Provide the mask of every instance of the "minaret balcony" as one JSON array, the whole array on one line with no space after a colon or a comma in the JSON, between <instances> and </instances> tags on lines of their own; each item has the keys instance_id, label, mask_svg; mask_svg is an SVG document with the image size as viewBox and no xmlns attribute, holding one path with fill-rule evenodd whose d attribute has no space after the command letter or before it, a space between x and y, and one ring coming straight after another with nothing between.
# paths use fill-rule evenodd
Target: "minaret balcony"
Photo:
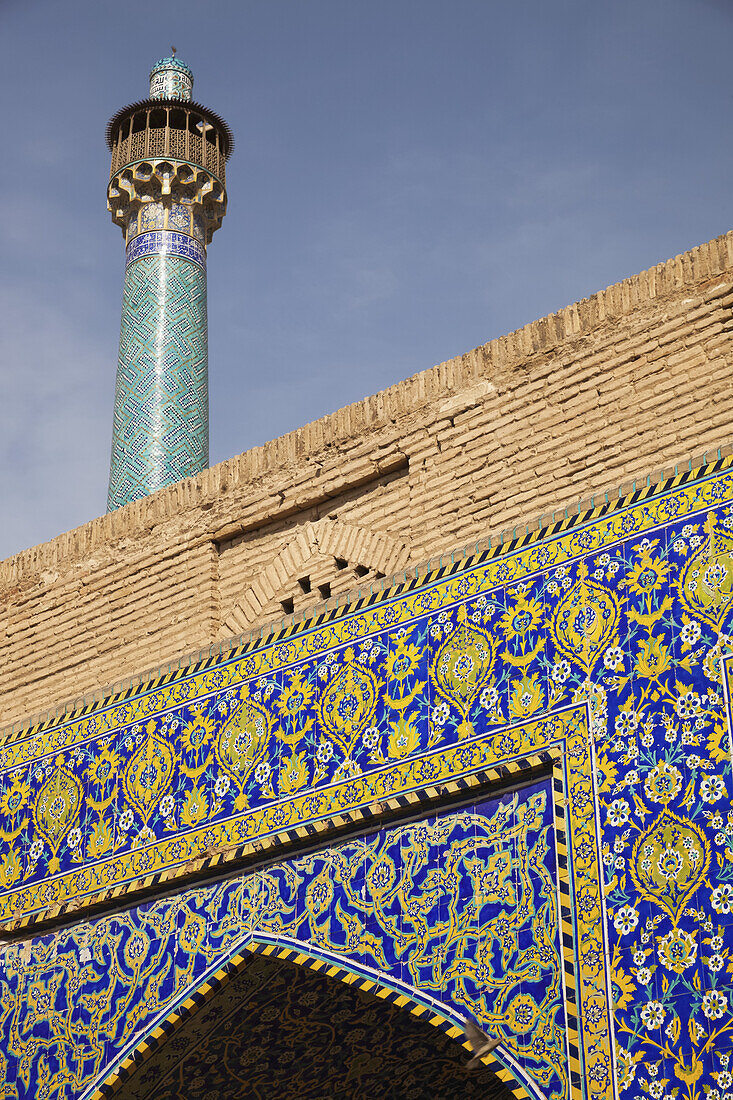
<instances>
[{"instance_id":1,"label":"minaret balcony","mask_svg":"<svg viewBox=\"0 0 733 1100\"><path fill-rule=\"evenodd\" d=\"M148 100L124 108L109 123L107 135L111 154L111 177L115 176L122 168L137 162L160 158L196 165L207 170L224 186L226 173L225 165L233 144L231 134L226 124L214 113L196 104L182 106L181 102Z\"/></svg>"}]
</instances>

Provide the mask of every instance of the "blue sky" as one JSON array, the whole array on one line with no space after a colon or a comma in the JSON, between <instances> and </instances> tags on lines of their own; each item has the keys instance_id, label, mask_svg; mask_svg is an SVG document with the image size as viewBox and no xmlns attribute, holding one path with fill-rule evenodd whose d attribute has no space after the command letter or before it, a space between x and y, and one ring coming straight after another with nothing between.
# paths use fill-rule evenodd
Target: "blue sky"
<instances>
[{"instance_id":1,"label":"blue sky","mask_svg":"<svg viewBox=\"0 0 733 1100\"><path fill-rule=\"evenodd\" d=\"M123 270L123 242L104 205L109 161L104 139L105 122L121 105L146 96L149 67L173 45L196 74L195 97L228 119L237 139L228 174L229 213L209 253L211 462L221 460L520 326L730 229L733 204L733 0L513 0L162 0L128 9L104 0L0 0L0 100L3 104L5 167L0 179L0 559L87 521L105 510Z\"/></svg>"}]
</instances>

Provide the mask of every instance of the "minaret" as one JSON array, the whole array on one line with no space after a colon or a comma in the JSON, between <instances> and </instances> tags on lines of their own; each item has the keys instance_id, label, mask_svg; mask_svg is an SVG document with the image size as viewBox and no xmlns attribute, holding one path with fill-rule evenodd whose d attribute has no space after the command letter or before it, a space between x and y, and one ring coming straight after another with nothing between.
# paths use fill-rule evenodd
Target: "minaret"
<instances>
[{"instance_id":1,"label":"minaret","mask_svg":"<svg viewBox=\"0 0 733 1100\"><path fill-rule=\"evenodd\" d=\"M110 121L106 135L112 156L107 205L126 240L126 265L116 389L108 505L109 511L203 470L208 466L208 380L206 247L226 213L225 164L234 143L226 123L208 109L192 101L193 73L173 55L158 62L151 71L149 98L123 108Z\"/></svg>"}]
</instances>

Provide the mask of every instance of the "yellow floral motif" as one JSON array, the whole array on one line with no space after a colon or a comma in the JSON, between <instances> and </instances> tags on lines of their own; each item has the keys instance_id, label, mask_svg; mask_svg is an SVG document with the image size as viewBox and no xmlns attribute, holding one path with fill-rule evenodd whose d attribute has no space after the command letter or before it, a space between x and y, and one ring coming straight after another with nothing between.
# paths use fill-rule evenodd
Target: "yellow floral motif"
<instances>
[{"instance_id":1,"label":"yellow floral motif","mask_svg":"<svg viewBox=\"0 0 733 1100\"><path fill-rule=\"evenodd\" d=\"M468 621L466 606L462 605L458 613L458 625L438 649L430 668L430 674L437 691L461 713L463 720L458 730L460 737L470 737L474 732L468 717L471 706L490 677L496 655L496 643L485 630Z\"/></svg>"},{"instance_id":2,"label":"yellow floral motif","mask_svg":"<svg viewBox=\"0 0 733 1100\"><path fill-rule=\"evenodd\" d=\"M558 648L574 661L578 661L588 674L601 653L616 635L620 612L615 595L594 581L588 579L588 568L582 560L578 567L578 580L567 592L558 605L551 622L552 635Z\"/></svg>"},{"instance_id":3,"label":"yellow floral motif","mask_svg":"<svg viewBox=\"0 0 733 1100\"><path fill-rule=\"evenodd\" d=\"M413 644L405 642L404 638L400 638L396 648L387 658L385 666L388 677L400 681L405 679L419 667L421 652L419 648Z\"/></svg>"},{"instance_id":4,"label":"yellow floral motif","mask_svg":"<svg viewBox=\"0 0 733 1100\"><path fill-rule=\"evenodd\" d=\"M6 887L11 887L22 877L22 865L20 859L12 847L2 858L0 862L0 883Z\"/></svg>"},{"instance_id":5,"label":"yellow floral motif","mask_svg":"<svg viewBox=\"0 0 733 1100\"><path fill-rule=\"evenodd\" d=\"M28 804L32 794L31 788L17 776L12 779L9 785L5 786L0 797L0 811L4 816L16 820L18 816Z\"/></svg>"},{"instance_id":6,"label":"yellow floral motif","mask_svg":"<svg viewBox=\"0 0 733 1100\"><path fill-rule=\"evenodd\" d=\"M321 721L328 732L340 746L346 756L350 755L360 734L370 723L375 713L379 696L379 685L373 673L368 669L347 659L344 665L328 685L322 695L319 711Z\"/></svg>"},{"instance_id":7,"label":"yellow floral motif","mask_svg":"<svg viewBox=\"0 0 733 1100\"><path fill-rule=\"evenodd\" d=\"M637 563L626 576L625 583L630 592L636 595L647 596L660 589L664 586L670 569L669 563L658 557L653 556L650 549L642 551Z\"/></svg>"},{"instance_id":8,"label":"yellow floral motif","mask_svg":"<svg viewBox=\"0 0 733 1100\"><path fill-rule=\"evenodd\" d=\"M105 746L85 770L85 774L89 780L89 786L87 797L89 804L100 813L107 809L115 799L121 760L119 753Z\"/></svg>"},{"instance_id":9,"label":"yellow floral motif","mask_svg":"<svg viewBox=\"0 0 733 1100\"><path fill-rule=\"evenodd\" d=\"M319 874L312 879L307 887L305 901L306 908L313 916L318 917L328 912L332 904L334 895L334 887L333 878L329 868L325 868Z\"/></svg>"},{"instance_id":10,"label":"yellow floral motif","mask_svg":"<svg viewBox=\"0 0 733 1100\"><path fill-rule=\"evenodd\" d=\"M137 929L133 934L127 937L124 946L124 956L128 966L133 970L139 971L145 961L149 948L149 937L144 933Z\"/></svg>"},{"instance_id":11,"label":"yellow floral motif","mask_svg":"<svg viewBox=\"0 0 733 1100\"><path fill-rule=\"evenodd\" d=\"M534 674L514 681L511 686L508 704L508 710L511 718L526 718L538 711L544 704L544 695L539 674Z\"/></svg>"},{"instance_id":12,"label":"yellow floral motif","mask_svg":"<svg viewBox=\"0 0 733 1100\"><path fill-rule=\"evenodd\" d=\"M288 757L284 757L281 763L280 774L280 789L282 793L289 794L294 792L307 785L309 778L305 751L298 754L294 752Z\"/></svg>"},{"instance_id":13,"label":"yellow floral motif","mask_svg":"<svg viewBox=\"0 0 733 1100\"><path fill-rule=\"evenodd\" d=\"M294 717L307 709L311 703L314 696L314 688L310 683L304 680L300 671L296 670L293 674L288 684L283 689L276 703L277 710L285 717Z\"/></svg>"},{"instance_id":14,"label":"yellow floral motif","mask_svg":"<svg viewBox=\"0 0 733 1100\"><path fill-rule=\"evenodd\" d=\"M184 751L194 754L200 754L205 748L214 735L216 727L212 719L204 715L198 715L185 725L179 735L181 744Z\"/></svg>"},{"instance_id":15,"label":"yellow floral motif","mask_svg":"<svg viewBox=\"0 0 733 1100\"><path fill-rule=\"evenodd\" d=\"M55 769L40 789L35 802L33 813L36 830L48 843L53 855L49 863L49 870L53 873L59 869L58 850L64 838L76 820L82 803L83 791L79 779L63 765Z\"/></svg>"},{"instance_id":16,"label":"yellow floral motif","mask_svg":"<svg viewBox=\"0 0 733 1100\"><path fill-rule=\"evenodd\" d=\"M533 997L528 994L517 994L508 1005L506 1017L509 1028L517 1034L525 1034L532 1030L539 1014L539 1008Z\"/></svg>"},{"instance_id":17,"label":"yellow floral motif","mask_svg":"<svg viewBox=\"0 0 733 1100\"><path fill-rule=\"evenodd\" d=\"M388 756L392 759L401 759L417 750L420 743L420 732L410 719L401 718L396 722L389 723L392 730L388 742Z\"/></svg>"},{"instance_id":18,"label":"yellow floral motif","mask_svg":"<svg viewBox=\"0 0 733 1100\"><path fill-rule=\"evenodd\" d=\"M241 790L249 775L266 752L270 733L271 721L269 714L260 704L252 700L244 700L224 724L215 743L215 754L221 766L235 782L240 792L235 801L235 809L242 809L246 804L246 797Z\"/></svg>"},{"instance_id":19,"label":"yellow floral motif","mask_svg":"<svg viewBox=\"0 0 733 1100\"><path fill-rule=\"evenodd\" d=\"M681 789L682 783L682 772L675 766L670 764L662 759L648 774L645 784L645 791L651 802L660 803L665 806L672 800Z\"/></svg>"},{"instance_id":20,"label":"yellow floral motif","mask_svg":"<svg viewBox=\"0 0 733 1100\"><path fill-rule=\"evenodd\" d=\"M100 816L92 828L87 845L87 852L89 857L93 859L99 858L114 848L114 832L110 822L107 821L104 817Z\"/></svg>"},{"instance_id":21,"label":"yellow floral motif","mask_svg":"<svg viewBox=\"0 0 733 1100\"><path fill-rule=\"evenodd\" d=\"M683 1081L687 1084L693 1084L701 1077L704 1071L704 1065L698 1060L693 1055L689 1066L681 1060L675 1063L675 1070L679 1079Z\"/></svg>"},{"instance_id":22,"label":"yellow floral motif","mask_svg":"<svg viewBox=\"0 0 733 1100\"><path fill-rule=\"evenodd\" d=\"M707 751L711 759L717 764L725 764L729 762L731 757L730 735L727 726L722 719L718 719L715 723L707 739Z\"/></svg>"},{"instance_id":23,"label":"yellow floral motif","mask_svg":"<svg viewBox=\"0 0 733 1100\"><path fill-rule=\"evenodd\" d=\"M514 606L506 611L501 620L501 627L508 640L523 636L533 630L537 629L543 621L544 611L542 603L534 598L529 599L520 594L516 600Z\"/></svg>"},{"instance_id":24,"label":"yellow floral motif","mask_svg":"<svg viewBox=\"0 0 733 1100\"><path fill-rule=\"evenodd\" d=\"M138 810L145 826L155 810L159 802L171 786L175 767L173 749L169 743L155 733L155 724L151 722L147 728L147 736L129 760L123 774L123 788L128 801Z\"/></svg>"},{"instance_id":25,"label":"yellow floral motif","mask_svg":"<svg viewBox=\"0 0 733 1100\"><path fill-rule=\"evenodd\" d=\"M181 821L186 826L194 826L198 824L207 817L209 810L208 799L206 793L195 785L187 793L181 812Z\"/></svg>"},{"instance_id":26,"label":"yellow floral motif","mask_svg":"<svg viewBox=\"0 0 733 1100\"><path fill-rule=\"evenodd\" d=\"M601 794L610 792L613 788L618 776L618 769L615 763L600 746L598 753L598 768L600 785L598 790Z\"/></svg>"},{"instance_id":27,"label":"yellow floral motif","mask_svg":"<svg viewBox=\"0 0 733 1100\"><path fill-rule=\"evenodd\" d=\"M650 637L639 644L635 665L635 670L638 675L652 682L658 682L664 673L671 668L671 657L669 649L659 638Z\"/></svg>"},{"instance_id":28,"label":"yellow floral motif","mask_svg":"<svg viewBox=\"0 0 733 1100\"><path fill-rule=\"evenodd\" d=\"M614 1003L617 1010L625 1010L633 1003L636 984L631 974L623 969L619 960L615 959L611 969L611 981Z\"/></svg>"},{"instance_id":29,"label":"yellow floral motif","mask_svg":"<svg viewBox=\"0 0 733 1100\"><path fill-rule=\"evenodd\" d=\"M733 605L733 533L716 524L715 513L709 512L705 526L706 539L689 559L679 579L678 586L680 601L695 618L701 619L720 630Z\"/></svg>"},{"instance_id":30,"label":"yellow floral motif","mask_svg":"<svg viewBox=\"0 0 733 1100\"><path fill-rule=\"evenodd\" d=\"M192 955L198 952L206 937L207 926L205 921L198 913L189 913L179 934L178 942L183 950Z\"/></svg>"},{"instance_id":31,"label":"yellow floral motif","mask_svg":"<svg viewBox=\"0 0 733 1100\"><path fill-rule=\"evenodd\" d=\"M92 784L104 787L116 777L120 768L120 755L115 751L105 746L86 769L85 774Z\"/></svg>"}]
</instances>

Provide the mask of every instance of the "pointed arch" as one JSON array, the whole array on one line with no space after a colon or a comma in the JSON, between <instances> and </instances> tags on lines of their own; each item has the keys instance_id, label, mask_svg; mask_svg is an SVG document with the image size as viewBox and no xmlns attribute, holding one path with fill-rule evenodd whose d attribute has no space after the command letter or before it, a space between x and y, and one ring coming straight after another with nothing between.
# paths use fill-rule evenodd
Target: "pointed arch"
<instances>
[{"instance_id":1,"label":"pointed arch","mask_svg":"<svg viewBox=\"0 0 733 1100\"><path fill-rule=\"evenodd\" d=\"M311 944L284 937L273 937L256 933L237 946L229 957L194 989L185 991L174 1007L142 1036L137 1037L134 1045L79 1100L100 1100L117 1095L125 1097L124 1084L133 1082L144 1063L155 1056L178 1031L197 1016L207 1005L244 971L256 956L310 970L329 980L341 983L409 1014L470 1051L464 1035L463 1020L455 1010L382 972L358 965L354 962L317 949ZM509 1052L501 1046L483 1061L498 1089L487 1094L499 1100L539 1100L541 1093L514 1062Z\"/></svg>"}]
</instances>

